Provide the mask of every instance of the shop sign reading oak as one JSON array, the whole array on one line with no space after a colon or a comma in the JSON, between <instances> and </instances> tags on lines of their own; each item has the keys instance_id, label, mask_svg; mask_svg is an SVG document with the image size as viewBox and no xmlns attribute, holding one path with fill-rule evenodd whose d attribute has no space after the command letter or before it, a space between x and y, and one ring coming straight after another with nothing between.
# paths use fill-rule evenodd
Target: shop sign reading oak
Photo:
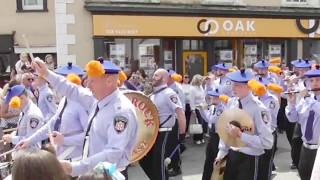
<instances>
[{"instance_id":1,"label":"shop sign reading oak","mask_svg":"<svg viewBox=\"0 0 320 180\"><path fill-rule=\"evenodd\" d=\"M255 30L255 21L253 20L244 20L246 21L238 20L234 21L230 20L226 20L221 24L217 21L214 19L202 19L198 22L197 27L199 32L207 36L209 35L213 35L220 31L221 31L221 27L224 31L229 32L233 32L231 31L238 32L254 32Z\"/></svg>"},{"instance_id":2,"label":"shop sign reading oak","mask_svg":"<svg viewBox=\"0 0 320 180\"><path fill-rule=\"evenodd\" d=\"M320 38L320 36L318 20L301 19L287 19L265 18L261 18L211 17L191 17L169 16L149 16L113 15L93 15L93 30L94 36L105 36L146 37L228 37L277 38Z\"/></svg>"}]
</instances>

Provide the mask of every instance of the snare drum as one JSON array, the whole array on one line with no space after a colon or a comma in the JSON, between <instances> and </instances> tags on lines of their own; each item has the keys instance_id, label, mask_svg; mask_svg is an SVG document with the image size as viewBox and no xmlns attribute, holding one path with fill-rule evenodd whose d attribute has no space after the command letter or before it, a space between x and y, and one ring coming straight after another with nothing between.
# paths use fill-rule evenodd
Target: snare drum
<instances>
[{"instance_id":1,"label":"snare drum","mask_svg":"<svg viewBox=\"0 0 320 180\"><path fill-rule=\"evenodd\" d=\"M0 179L3 180L8 176L10 175L11 171L10 163L8 162L3 162L1 163L0 164Z\"/></svg>"}]
</instances>

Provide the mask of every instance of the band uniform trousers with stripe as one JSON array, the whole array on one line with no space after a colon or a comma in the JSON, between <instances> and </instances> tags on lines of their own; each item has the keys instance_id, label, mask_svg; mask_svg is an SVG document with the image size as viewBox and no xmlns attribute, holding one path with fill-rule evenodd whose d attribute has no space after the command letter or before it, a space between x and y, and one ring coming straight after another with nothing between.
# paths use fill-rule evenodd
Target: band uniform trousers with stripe
<instances>
[{"instance_id":1,"label":"band uniform trousers with stripe","mask_svg":"<svg viewBox=\"0 0 320 180\"><path fill-rule=\"evenodd\" d=\"M214 162L219 150L218 148L219 142L219 136L215 131L214 126L213 127L210 131L210 136L209 141L207 145L206 152L206 157L203 172L202 176L202 180L211 180L211 178L213 170L213 166Z\"/></svg>"},{"instance_id":2,"label":"band uniform trousers with stripe","mask_svg":"<svg viewBox=\"0 0 320 180\"><path fill-rule=\"evenodd\" d=\"M259 165L258 180L271 180L272 168L273 163L273 159L275 151L277 140L277 134L275 130L272 134L273 134L274 139L274 143L272 149L264 149L265 153L260 156L259 159Z\"/></svg>"},{"instance_id":3,"label":"band uniform trousers with stripe","mask_svg":"<svg viewBox=\"0 0 320 180\"><path fill-rule=\"evenodd\" d=\"M259 172L258 165L259 157L257 156L253 156L249 155L230 149L228 154L225 172L224 173L224 180L258 180L257 175L258 177L258 170Z\"/></svg>"},{"instance_id":4,"label":"band uniform trousers with stripe","mask_svg":"<svg viewBox=\"0 0 320 180\"><path fill-rule=\"evenodd\" d=\"M168 166L168 169L172 169L176 171L178 171L181 167L180 151L179 128L179 124L177 119L175 123L175 124L172 130L169 135L170 139L169 144L168 142L168 147L166 157L169 157L172 153L171 162Z\"/></svg>"},{"instance_id":5,"label":"band uniform trousers with stripe","mask_svg":"<svg viewBox=\"0 0 320 180\"><path fill-rule=\"evenodd\" d=\"M165 131L163 132L159 132L156 140L155 143L151 149L144 158L143 158L139 161L140 165L150 180L168 180L168 173L165 166L164 161L166 157L166 151L168 148L168 146L170 139L169 137L170 131Z\"/></svg>"},{"instance_id":6,"label":"band uniform trousers with stripe","mask_svg":"<svg viewBox=\"0 0 320 180\"><path fill-rule=\"evenodd\" d=\"M317 152L317 149L308 149L303 144L301 148L301 152L300 159L298 169L299 175L301 179L302 180L310 180L314 164Z\"/></svg>"}]
</instances>

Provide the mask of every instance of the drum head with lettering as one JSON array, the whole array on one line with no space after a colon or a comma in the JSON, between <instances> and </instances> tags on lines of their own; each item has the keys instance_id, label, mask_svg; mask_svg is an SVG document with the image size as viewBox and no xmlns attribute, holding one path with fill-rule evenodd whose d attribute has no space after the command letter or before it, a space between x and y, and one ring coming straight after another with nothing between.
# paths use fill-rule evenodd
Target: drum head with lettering
<instances>
[{"instance_id":1,"label":"drum head with lettering","mask_svg":"<svg viewBox=\"0 0 320 180\"><path fill-rule=\"evenodd\" d=\"M129 98L133 105L135 106L138 119L138 126L139 130L138 133L137 142L134 149L131 160L131 163L137 162L147 154L153 146L156 140L159 130L160 122L159 115L157 109L157 108L149 98L142 93L134 91L124 91L124 95Z\"/></svg>"},{"instance_id":2,"label":"drum head with lettering","mask_svg":"<svg viewBox=\"0 0 320 180\"><path fill-rule=\"evenodd\" d=\"M244 147L247 145L239 138L235 138L231 136L228 132L227 127L229 124L233 124L239 127L242 131L243 132L251 135L254 134L255 130L254 122L253 121L249 114L245 111L241 109L237 108L231 108L233 109L228 109L223 111L218 120L216 123L216 129L219 136L223 141L226 144L233 147Z\"/></svg>"}]
</instances>

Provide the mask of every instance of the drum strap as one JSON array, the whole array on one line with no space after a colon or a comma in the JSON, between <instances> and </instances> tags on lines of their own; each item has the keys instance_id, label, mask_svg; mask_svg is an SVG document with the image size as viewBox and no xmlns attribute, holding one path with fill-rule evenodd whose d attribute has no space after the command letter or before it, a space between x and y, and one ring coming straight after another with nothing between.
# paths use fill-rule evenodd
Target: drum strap
<instances>
[{"instance_id":1,"label":"drum strap","mask_svg":"<svg viewBox=\"0 0 320 180\"><path fill-rule=\"evenodd\" d=\"M159 93L169 87L164 87L160 89L159 90L152 93L147 97L151 97L151 96Z\"/></svg>"},{"instance_id":2,"label":"drum strap","mask_svg":"<svg viewBox=\"0 0 320 180\"><path fill-rule=\"evenodd\" d=\"M171 115L167 117L167 119L160 124L160 128L162 128L163 125L171 119L172 115L171 113Z\"/></svg>"}]
</instances>

